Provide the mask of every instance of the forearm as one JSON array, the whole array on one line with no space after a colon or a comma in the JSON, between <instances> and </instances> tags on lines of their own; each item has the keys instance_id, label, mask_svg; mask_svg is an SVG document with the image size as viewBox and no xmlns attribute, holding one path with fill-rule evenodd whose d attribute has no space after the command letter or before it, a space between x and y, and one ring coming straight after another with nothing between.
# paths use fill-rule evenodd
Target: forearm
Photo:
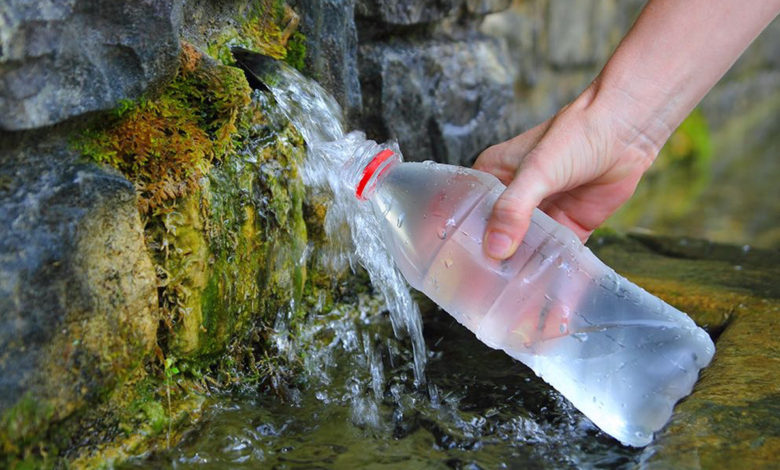
<instances>
[{"instance_id":1,"label":"forearm","mask_svg":"<svg viewBox=\"0 0 780 470\"><path fill-rule=\"evenodd\" d=\"M672 132L731 66L754 39L780 12L780 0L765 0L750 2L735 0L651 0L592 86L593 99L592 104L619 121L614 137L621 147L628 146L653 158Z\"/></svg>"}]
</instances>

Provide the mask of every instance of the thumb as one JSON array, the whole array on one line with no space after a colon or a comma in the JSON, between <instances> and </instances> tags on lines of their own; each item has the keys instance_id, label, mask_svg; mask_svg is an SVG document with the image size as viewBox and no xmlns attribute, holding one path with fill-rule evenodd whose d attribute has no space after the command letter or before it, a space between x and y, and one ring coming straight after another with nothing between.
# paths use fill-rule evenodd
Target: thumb
<instances>
[{"instance_id":1,"label":"thumb","mask_svg":"<svg viewBox=\"0 0 780 470\"><path fill-rule=\"evenodd\" d=\"M487 224L483 243L485 254L490 257L499 260L507 259L513 255L522 241L527 231L533 211L550 192L550 185L546 176L536 167L532 165L520 168L512 182L496 201Z\"/></svg>"}]
</instances>

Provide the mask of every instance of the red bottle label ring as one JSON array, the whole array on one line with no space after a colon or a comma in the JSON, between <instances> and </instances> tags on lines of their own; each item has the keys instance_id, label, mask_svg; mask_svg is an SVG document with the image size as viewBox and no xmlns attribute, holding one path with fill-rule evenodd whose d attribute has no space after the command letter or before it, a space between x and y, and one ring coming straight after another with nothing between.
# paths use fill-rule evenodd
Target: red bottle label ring
<instances>
[{"instance_id":1,"label":"red bottle label ring","mask_svg":"<svg viewBox=\"0 0 780 470\"><path fill-rule=\"evenodd\" d=\"M364 199L363 194L366 186L377 169L389 158L395 154L391 149L384 149L375 155L371 161L365 167L360 181L357 186L355 193L357 198L362 200Z\"/></svg>"}]
</instances>

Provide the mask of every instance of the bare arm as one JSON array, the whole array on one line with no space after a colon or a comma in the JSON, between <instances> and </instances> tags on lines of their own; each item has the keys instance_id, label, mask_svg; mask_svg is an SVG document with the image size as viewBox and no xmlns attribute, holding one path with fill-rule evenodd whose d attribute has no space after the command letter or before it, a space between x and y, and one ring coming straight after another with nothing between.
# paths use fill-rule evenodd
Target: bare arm
<instances>
[{"instance_id":1,"label":"bare arm","mask_svg":"<svg viewBox=\"0 0 780 470\"><path fill-rule=\"evenodd\" d=\"M583 240L616 209L632 195L640 178L674 130L755 38L780 13L780 0L748 2L733 0L651 0L596 79L583 93L551 119L512 139L487 149L478 158L474 167L494 174L509 186L495 205L485 236L485 252L492 257L503 260L513 254L527 230L532 211L537 206L571 229Z\"/></svg>"}]
</instances>

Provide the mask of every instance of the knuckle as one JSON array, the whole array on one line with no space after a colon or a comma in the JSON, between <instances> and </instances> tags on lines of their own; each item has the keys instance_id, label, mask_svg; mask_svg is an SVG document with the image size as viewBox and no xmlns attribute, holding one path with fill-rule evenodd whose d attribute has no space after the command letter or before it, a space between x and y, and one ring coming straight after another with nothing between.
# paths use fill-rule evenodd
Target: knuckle
<instances>
[{"instance_id":1,"label":"knuckle","mask_svg":"<svg viewBox=\"0 0 780 470\"><path fill-rule=\"evenodd\" d=\"M500 222L513 226L521 224L524 222L527 215L523 201L517 196L506 191L495 203L493 209L493 215Z\"/></svg>"}]
</instances>

